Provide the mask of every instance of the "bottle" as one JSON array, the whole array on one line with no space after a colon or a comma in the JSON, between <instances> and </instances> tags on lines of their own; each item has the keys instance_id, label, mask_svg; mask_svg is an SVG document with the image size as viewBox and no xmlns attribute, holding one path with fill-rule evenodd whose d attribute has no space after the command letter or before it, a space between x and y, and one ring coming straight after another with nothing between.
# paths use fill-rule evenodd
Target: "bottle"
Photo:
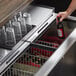
<instances>
[{"instance_id":1,"label":"bottle","mask_svg":"<svg viewBox=\"0 0 76 76\"><path fill-rule=\"evenodd\" d=\"M7 27L6 30L6 46L8 46L12 47L16 44L16 40L14 30L12 27Z\"/></svg>"},{"instance_id":2,"label":"bottle","mask_svg":"<svg viewBox=\"0 0 76 76\"><path fill-rule=\"evenodd\" d=\"M5 44L6 37L5 26L1 26L3 27L0 27L0 46L4 46Z\"/></svg>"},{"instance_id":3,"label":"bottle","mask_svg":"<svg viewBox=\"0 0 76 76\"><path fill-rule=\"evenodd\" d=\"M57 17L57 32L58 38L63 39L65 38L64 29L63 24L64 23L60 22L60 17Z\"/></svg>"},{"instance_id":4,"label":"bottle","mask_svg":"<svg viewBox=\"0 0 76 76\"><path fill-rule=\"evenodd\" d=\"M22 36L21 27L20 22L18 21L16 16L14 16L14 21L12 23L12 27L14 28L16 39L17 42L21 40Z\"/></svg>"},{"instance_id":5,"label":"bottle","mask_svg":"<svg viewBox=\"0 0 76 76\"><path fill-rule=\"evenodd\" d=\"M19 12L19 15L18 20L21 24L21 26L22 36L25 36L27 34L27 30L25 18L23 17L22 12Z\"/></svg>"},{"instance_id":6,"label":"bottle","mask_svg":"<svg viewBox=\"0 0 76 76\"><path fill-rule=\"evenodd\" d=\"M27 30L28 32L32 30L32 23L31 14L28 13L27 15L26 22Z\"/></svg>"}]
</instances>

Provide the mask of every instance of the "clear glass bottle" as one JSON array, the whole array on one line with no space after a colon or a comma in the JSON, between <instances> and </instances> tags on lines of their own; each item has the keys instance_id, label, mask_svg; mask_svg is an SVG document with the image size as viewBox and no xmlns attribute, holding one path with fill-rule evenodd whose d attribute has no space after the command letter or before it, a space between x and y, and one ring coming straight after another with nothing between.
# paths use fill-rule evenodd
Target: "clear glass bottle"
<instances>
[{"instance_id":1,"label":"clear glass bottle","mask_svg":"<svg viewBox=\"0 0 76 76\"><path fill-rule=\"evenodd\" d=\"M16 16L14 16L14 21L12 23L12 27L14 28L16 39L17 42L21 40L22 36L21 28L20 21L19 23Z\"/></svg>"},{"instance_id":2,"label":"clear glass bottle","mask_svg":"<svg viewBox=\"0 0 76 76\"><path fill-rule=\"evenodd\" d=\"M19 21L21 25L22 36L25 36L27 33L26 21L22 14L22 12L19 12L18 22Z\"/></svg>"}]
</instances>

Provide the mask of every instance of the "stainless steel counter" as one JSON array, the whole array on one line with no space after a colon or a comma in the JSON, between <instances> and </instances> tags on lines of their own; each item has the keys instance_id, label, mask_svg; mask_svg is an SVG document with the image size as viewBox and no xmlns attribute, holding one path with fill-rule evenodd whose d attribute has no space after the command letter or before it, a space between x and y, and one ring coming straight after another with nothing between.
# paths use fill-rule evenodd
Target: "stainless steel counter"
<instances>
[{"instance_id":1,"label":"stainless steel counter","mask_svg":"<svg viewBox=\"0 0 76 76\"><path fill-rule=\"evenodd\" d=\"M21 40L13 47L11 49L10 53L4 50L5 53L0 54L3 55L6 57L6 54L8 58L4 61L4 64L3 61L0 67L0 73L5 76L12 75L14 76L18 71L19 69L20 73L19 71L18 75L21 74L19 75L26 73L28 73L28 75L32 75L33 73L33 76L46 76L53 70L56 65L64 56L68 51L71 46L75 43L76 39L76 29L74 29L70 28L68 22L69 24L69 21L73 23L76 23L75 19L73 16L71 19L71 17L64 21L63 20L65 35L65 39L62 39L64 40L58 38L57 36L57 32L56 19L55 21L56 17L56 13L53 12L53 9L49 8L30 6L27 8L27 10L22 11L22 15L25 11L26 14L26 11L31 14L32 22L32 23L34 26L34 28L25 34ZM28 62L28 60L26 56L25 58L25 54L30 54L30 50L32 50L33 49L32 47L33 45L35 49L32 51L34 52L35 50L37 47L38 49L36 50L38 53L37 57L36 58L39 57L38 55L39 55L39 47L41 51L41 49L44 50L43 53L46 50L50 51L48 50L50 49L51 52L53 52L52 55L51 54L44 63L43 65L43 63L39 63L40 67L37 65L38 63L34 66L35 63L32 59L32 55L31 54L31 58L30 60L34 62L34 63L32 63L33 66L31 67L35 67L35 70L37 66L38 68L36 72L32 72L32 74L29 70L28 72L24 70L21 71L22 63L23 64L25 64L26 63L26 59L27 61ZM47 45L46 46L43 42L42 44L36 42L39 40L41 40L45 41L45 43L51 43L51 40L54 45L54 43L56 44L57 42L58 46L49 47L51 46ZM17 67L13 64L16 64L18 62L17 59L19 59L20 57L20 62L19 62L20 66ZM13 70L13 71L14 72L10 71L10 75L9 73L10 68L11 69ZM16 21L16 23L18 22L16 19L14 22ZM37 55L34 53L34 57ZM14 70L18 70L15 73ZM18 15L15 16L18 18ZM43 57L45 58L44 56L40 56ZM40 11L41 13L41 14L39 13ZM53 50L55 51L51 51L51 50ZM13 66L15 68L12 68ZM20 68L20 69L17 68L21 67ZM40 53L43 54L42 52ZM22 54L22 58L21 56ZM28 64L30 63L27 63ZM21 73L22 72L24 73Z\"/></svg>"}]
</instances>

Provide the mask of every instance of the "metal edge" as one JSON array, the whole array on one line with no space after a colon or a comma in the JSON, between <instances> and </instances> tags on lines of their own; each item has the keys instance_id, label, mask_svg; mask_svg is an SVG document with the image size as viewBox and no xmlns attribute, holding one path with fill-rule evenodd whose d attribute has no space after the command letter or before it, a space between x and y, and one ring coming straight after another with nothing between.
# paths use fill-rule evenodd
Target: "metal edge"
<instances>
[{"instance_id":1,"label":"metal edge","mask_svg":"<svg viewBox=\"0 0 76 76\"><path fill-rule=\"evenodd\" d=\"M27 49L30 44L30 43L26 42L20 48L15 51L14 54L11 55L11 58L10 57L0 66L0 75L2 76L15 63L18 57L24 51L24 49ZM15 61L13 62L13 61ZM13 58L12 58L13 57ZM11 60L10 59L11 59ZM10 61L9 60L10 60Z\"/></svg>"}]
</instances>

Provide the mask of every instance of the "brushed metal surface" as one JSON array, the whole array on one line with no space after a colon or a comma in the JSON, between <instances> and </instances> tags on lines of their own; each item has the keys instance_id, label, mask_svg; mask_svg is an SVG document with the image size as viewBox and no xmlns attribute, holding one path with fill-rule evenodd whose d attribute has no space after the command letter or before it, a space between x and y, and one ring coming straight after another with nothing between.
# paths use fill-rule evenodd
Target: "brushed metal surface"
<instances>
[{"instance_id":1,"label":"brushed metal surface","mask_svg":"<svg viewBox=\"0 0 76 76\"><path fill-rule=\"evenodd\" d=\"M11 50L2 49L0 47L0 62L10 51Z\"/></svg>"}]
</instances>

